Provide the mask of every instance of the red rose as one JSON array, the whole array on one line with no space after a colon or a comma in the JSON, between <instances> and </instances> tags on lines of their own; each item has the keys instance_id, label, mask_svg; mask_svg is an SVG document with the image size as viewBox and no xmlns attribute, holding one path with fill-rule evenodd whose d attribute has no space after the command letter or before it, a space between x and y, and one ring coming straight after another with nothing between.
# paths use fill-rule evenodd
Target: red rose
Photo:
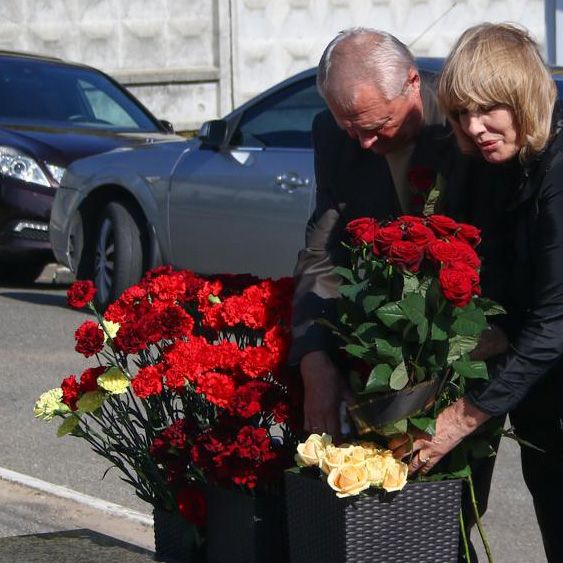
<instances>
[{"instance_id":1,"label":"red rose","mask_svg":"<svg viewBox=\"0 0 563 563\"><path fill-rule=\"evenodd\" d=\"M416 191L426 193L433 185L437 176L431 168L421 165L419 165L412 168L408 173L408 179L410 183Z\"/></svg>"},{"instance_id":2,"label":"red rose","mask_svg":"<svg viewBox=\"0 0 563 563\"><path fill-rule=\"evenodd\" d=\"M74 282L69 288L67 292L67 301L69 306L76 309L80 309L86 306L91 301L92 301L96 293L96 289L92 281L88 280L80 280Z\"/></svg>"},{"instance_id":3,"label":"red rose","mask_svg":"<svg viewBox=\"0 0 563 563\"><path fill-rule=\"evenodd\" d=\"M427 221L428 226L437 234L435 235L442 237L452 235L456 232L459 227L458 223L451 218L443 215L435 215L428 216Z\"/></svg>"},{"instance_id":4,"label":"red rose","mask_svg":"<svg viewBox=\"0 0 563 563\"><path fill-rule=\"evenodd\" d=\"M140 369L135 378L132 379L131 384L133 390L138 397L144 399L153 395L158 395L162 392L163 386L163 380L161 370L156 366L151 365Z\"/></svg>"},{"instance_id":5,"label":"red rose","mask_svg":"<svg viewBox=\"0 0 563 563\"><path fill-rule=\"evenodd\" d=\"M427 254L430 259L434 261L449 265L460 262L465 264L474 268L480 267L480 260L476 253L471 246L466 243L456 239L442 240L438 239L429 243L427 247Z\"/></svg>"},{"instance_id":6,"label":"red rose","mask_svg":"<svg viewBox=\"0 0 563 563\"><path fill-rule=\"evenodd\" d=\"M347 223L346 230L350 235L353 243L359 245L363 243L372 244L375 236L379 228L377 221L372 218L364 217L362 218L355 219Z\"/></svg>"},{"instance_id":7,"label":"red rose","mask_svg":"<svg viewBox=\"0 0 563 563\"><path fill-rule=\"evenodd\" d=\"M79 385L76 379L76 375L71 375L63 380L61 384L62 394L62 402L66 405L73 411L77 411L77 406L76 404L79 397Z\"/></svg>"},{"instance_id":8,"label":"red rose","mask_svg":"<svg viewBox=\"0 0 563 563\"><path fill-rule=\"evenodd\" d=\"M411 241L405 241L399 240L391 243L388 254L388 259L390 263L396 266L401 270L405 270L414 273L418 272L424 255L424 248Z\"/></svg>"},{"instance_id":9,"label":"red rose","mask_svg":"<svg viewBox=\"0 0 563 563\"><path fill-rule=\"evenodd\" d=\"M458 224L458 229L455 236L459 239L469 244L474 248L480 243L481 239L481 231L476 227L472 225L461 223Z\"/></svg>"},{"instance_id":10,"label":"red rose","mask_svg":"<svg viewBox=\"0 0 563 563\"><path fill-rule=\"evenodd\" d=\"M403 236L403 232L400 226L397 222L395 222L379 229L374 238L373 251L376 256L386 256L392 243L396 241L401 240Z\"/></svg>"},{"instance_id":11,"label":"red rose","mask_svg":"<svg viewBox=\"0 0 563 563\"><path fill-rule=\"evenodd\" d=\"M405 240L411 241L415 243L420 246L425 246L432 241L436 239L434 232L432 230L421 223L410 223L405 228Z\"/></svg>"},{"instance_id":12,"label":"red rose","mask_svg":"<svg viewBox=\"0 0 563 563\"><path fill-rule=\"evenodd\" d=\"M464 307L470 302L473 295L480 295L479 276L475 270L463 264L444 266L439 273L439 280L441 288L445 298L455 306L460 307Z\"/></svg>"},{"instance_id":13,"label":"red rose","mask_svg":"<svg viewBox=\"0 0 563 563\"><path fill-rule=\"evenodd\" d=\"M75 331L75 339L76 341L75 350L87 357L94 355L102 350L104 343L104 333L100 326L95 321L86 321Z\"/></svg>"},{"instance_id":14,"label":"red rose","mask_svg":"<svg viewBox=\"0 0 563 563\"><path fill-rule=\"evenodd\" d=\"M188 522L201 527L205 526L207 521L207 505L205 495L199 487L193 486L188 486L183 488L177 493L176 498L177 505L180 513Z\"/></svg>"}]
</instances>

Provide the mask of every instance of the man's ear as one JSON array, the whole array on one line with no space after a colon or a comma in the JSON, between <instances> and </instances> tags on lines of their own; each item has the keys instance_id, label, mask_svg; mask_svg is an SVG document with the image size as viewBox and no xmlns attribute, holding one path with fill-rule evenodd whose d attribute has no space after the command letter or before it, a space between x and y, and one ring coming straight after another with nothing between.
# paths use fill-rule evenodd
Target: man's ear
<instances>
[{"instance_id":1,"label":"man's ear","mask_svg":"<svg viewBox=\"0 0 563 563\"><path fill-rule=\"evenodd\" d=\"M414 91L420 91L420 87L421 81L419 72L415 68L411 67L408 72L407 83L409 87Z\"/></svg>"}]
</instances>

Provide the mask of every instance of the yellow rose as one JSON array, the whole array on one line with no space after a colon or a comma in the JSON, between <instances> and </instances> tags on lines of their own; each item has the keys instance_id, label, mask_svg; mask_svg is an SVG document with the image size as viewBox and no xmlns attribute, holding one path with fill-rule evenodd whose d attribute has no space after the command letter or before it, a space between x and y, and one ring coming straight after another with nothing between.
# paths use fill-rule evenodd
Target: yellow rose
<instances>
[{"instance_id":1,"label":"yellow rose","mask_svg":"<svg viewBox=\"0 0 563 563\"><path fill-rule=\"evenodd\" d=\"M295 457L296 463L300 466L320 466L321 462L325 455L326 448L332 441L331 435L325 434L321 435L315 434L311 434L304 443L299 443L297 447L297 453Z\"/></svg>"},{"instance_id":2,"label":"yellow rose","mask_svg":"<svg viewBox=\"0 0 563 563\"><path fill-rule=\"evenodd\" d=\"M81 398L77 402L77 407L79 411L84 412L93 412L100 408L104 401L104 393L98 390L94 391L89 391L83 394Z\"/></svg>"},{"instance_id":3,"label":"yellow rose","mask_svg":"<svg viewBox=\"0 0 563 563\"><path fill-rule=\"evenodd\" d=\"M394 464L389 464L382 484L382 488L389 492L402 490L407 481L408 465L396 459Z\"/></svg>"},{"instance_id":4,"label":"yellow rose","mask_svg":"<svg viewBox=\"0 0 563 563\"><path fill-rule=\"evenodd\" d=\"M337 496L341 498L356 495L370 486L370 482L368 478L368 472L365 463L357 464L345 464L331 470L328 476L327 481L330 487L336 491Z\"/></svg>"},{"instance_id":5,"label":"yellow rose","mask_svg":"<svg viewBox=\"0 0 563 563\"><path fill-rule=\"evenodd\" d=\"M70 411L69 407L62 402L62 388L55 388L43 393L36 402L33 409L35 418L48 421L52 420L54 416L68 413Z\"/></svg>"},{"instance_id":6,"label":"yellow rose","mask_svg":"<svg viewBox=\"0 0 563 563\"><path fill-rule=\"evenodd\" d=\"M390 456L378 454L370 457L365 461L368 472L369 477L368 477L371 484L376 487L381 487L388 469L389 464L393 463L394 459L389 459Z\"/></svg>"},{"instance_id":7,"label":"yellow rose","mask_svg":"<svg viewBox=\"0 0 563 563\"><path fill-rule=\"evenodd\" d=\"M106 343L108 338L114 339L116 336L120 327L120 324L109 320L104 320L102 324L104 325L99 327L104 331L104 343Z\"/></svg>"},{"instance_id":8,"label":"yellow rose","mask_svg":"<svg viewBox=\"0 0 563 563\"><path fill-rule=\"evenodd\" d=\"M102 375L98 377L97 381L99 386L111 394L118 394L125 393L129 385L129 380L125 374L117 367L112 367Z\"/></svg>"},{"instance_id":9,"label":"yellow rose","mask_svg":"<svg viewBox=\"0 0 563 563\"><path fill-rule=\"evenodd\" d=\"M321 462L321 468L324 473L328 475L330 471L341 466L349 461L349 458L354 448L354 446L343 444L339 446L335 446L331 444L326 449L325 455Z\"/></svg>"}]
</instances>

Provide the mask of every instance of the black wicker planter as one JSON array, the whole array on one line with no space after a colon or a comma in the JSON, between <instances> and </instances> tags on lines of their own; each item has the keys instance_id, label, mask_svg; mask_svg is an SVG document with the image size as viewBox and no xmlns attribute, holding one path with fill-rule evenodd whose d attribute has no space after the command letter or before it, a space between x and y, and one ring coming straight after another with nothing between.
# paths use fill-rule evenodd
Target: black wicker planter
<instances>
[{"instance_id":1,"label":"black wicker planter","mask_svg":"<svg viewBox=\"0 0 563 563\"><path fill-rule=\"evenodd\" d=\"M180 514L167 511L156 506L153 511L155 544L155 560L167 562L169 561L191 563L200 563L205 560L205 556L202 545L198 544L198 534L196 528L184 519Z\"/></svg>"},{"instance_id":2,"label":"black wicker planter","mask_svg":"<svg viewBox=\"0 0 563 563\"><path fill-rule=\"evenodd\" d=\"M461 488L461 480L408 483L400 493L383 494L377 491L371 494L339 499L326 483L317 477L288 472L285 479L290 559L291 563L309 563L315 561L326 563L372 563L376 561L384 563L458 563L459 515Z\"/></svg>"},{"instance_id":3,"label":"black wicker planter","mask_svg":"<svg viewBox=\"0 0 563 563\"><path fill-rule=\"evenodd\" d=\"M236 491L212 487L207 490L208 510L207 557L208 563L287 563L284 500L280 495L262 496L252 497Z\"/></svg>"}]
</instances>

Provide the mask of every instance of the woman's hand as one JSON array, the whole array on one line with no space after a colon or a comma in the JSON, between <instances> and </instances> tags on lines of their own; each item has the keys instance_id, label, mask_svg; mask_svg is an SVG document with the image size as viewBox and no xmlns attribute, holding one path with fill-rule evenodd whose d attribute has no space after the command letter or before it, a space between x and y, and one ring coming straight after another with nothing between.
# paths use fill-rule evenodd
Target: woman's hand
<instances>
[{"instance_id":1,"label":"woman's hand","mask_svg":"<svg viewBox=\"0 0 563 563\"><path fill-rule=\"evenodd\" d=\"M423 474L428 473L440 460L478 427L491 417L480 410L463 397L442 411L438 416L436 423L436 433L432 436L416 429L407 436L391 440L388 447L393 450L394 456L400 458L413 453L412 459L409 464L409 475L419 471Z\"/></svg>"}]
</instances>

